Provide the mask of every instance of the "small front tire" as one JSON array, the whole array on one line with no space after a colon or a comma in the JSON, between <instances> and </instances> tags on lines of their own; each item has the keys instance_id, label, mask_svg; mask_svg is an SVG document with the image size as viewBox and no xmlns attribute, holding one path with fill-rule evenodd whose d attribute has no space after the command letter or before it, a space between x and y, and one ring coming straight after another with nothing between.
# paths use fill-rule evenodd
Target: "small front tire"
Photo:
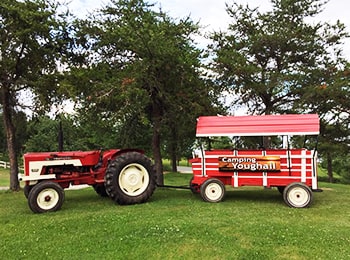
<instances>
[{"instance_id":1,"label":"small front tire","mask_svg":"<svg viewBox=\"0 0 350 260\"><path fill-rule=\"evenodd\" d=\"M207 180L201 185L200 189L200 193L203 200L207 202L211 202L214 203L222 201L225 195L225 187L223 183L220 180L212 178Z\"/></svg>"},{"instance_id":2,"label":"small front tire","mask_svg":"<svg viewBox=\"0 0 350 260\"><path fill-rule=\"evenodd\" d=\"M44 181L37 184L30 190L28 197L28 204L31 210L35 213L40 213L51 212L59 210L62 206L64 201L64 191L62 187L57 183Z\"/></svg>"},{"instance_id":3,"label":"small front tire","mask_svg":"<svg viewBox=\"0 0 350 260\"><path fill-rule=\"evenodd\" d=\"M33 185L25 185L23 189L24 195L28 200L28 198L29 194L31 190L33 187Z\"/></svg>"}]
</instances>

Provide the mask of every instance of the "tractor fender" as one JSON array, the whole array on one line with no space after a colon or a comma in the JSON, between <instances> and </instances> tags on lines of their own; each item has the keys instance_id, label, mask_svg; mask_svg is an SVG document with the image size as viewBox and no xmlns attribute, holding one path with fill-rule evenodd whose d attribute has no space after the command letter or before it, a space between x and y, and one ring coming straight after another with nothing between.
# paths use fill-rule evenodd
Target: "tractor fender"
<instances>
[{"instance_id":1,"label":"tractor fender","mask_svg":"<svg viewBox=\"0 0 350 260\"><path fill-rule=\"evenodd\" d=\"M142 154L144 154L144 151L140 149L110 149L112 150L105 151L103 154L103 160L104 164L108 164L109 162L109 161L113 160L117 157L123 154L130 152L136 152Z\"/></svg>"}]
</instances>

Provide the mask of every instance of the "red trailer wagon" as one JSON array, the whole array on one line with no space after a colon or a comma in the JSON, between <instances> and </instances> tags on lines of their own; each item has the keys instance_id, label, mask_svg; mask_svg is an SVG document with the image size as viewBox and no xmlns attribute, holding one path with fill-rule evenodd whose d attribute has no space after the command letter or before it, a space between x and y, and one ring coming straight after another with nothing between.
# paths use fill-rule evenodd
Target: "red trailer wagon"
<instances>
[{"instance_id":1,"label":"red trailer wagon","mask_svg":"<svg viewBox=\"0 0 350 260\"><path fill-rule=\"evenodd\" d=\"M225 185L230 185L235 188L243 186L261 186L267 188L276 187L283 195L283 199L289 207L301 208L309 206L313 198L313 191L319 191L317 184L317 153L316 149L309 150L305 148L291 148L288 141L291 136L299 135L306 136L317 136L319 132L319 117L315 114L283 115L243 116L203 116L198 119L196 131L196 136L209 138L221 136L232 137L259 136L263 138L274 136L278 136L285 141L281 148L238 149L202 149L197 158L191 159L193 175L190 185L192 191L200 193L203 200L210 202L219 202L225 197Z\"/></svg>"}]
</instances>

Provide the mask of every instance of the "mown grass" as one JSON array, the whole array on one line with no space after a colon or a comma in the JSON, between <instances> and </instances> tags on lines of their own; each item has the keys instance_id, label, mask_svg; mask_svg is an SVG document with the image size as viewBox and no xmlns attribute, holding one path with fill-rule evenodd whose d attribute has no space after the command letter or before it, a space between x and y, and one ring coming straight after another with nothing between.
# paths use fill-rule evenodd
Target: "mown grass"
<instances>
[{"instance_id":1,"label":"mown grass","mask_svg":"<svg viewBox=\"0 0 350 260\"><path fill-rule=\"evenodd\" d=\"M0 187L8 187L9 185L10 174L9 169L6 169L0 168Z\"/></svg>"},{"instance_id":2,"label":"mown grass","mask_svg":"<svg viewBox=\"0 0 350 260\"><path fill-rule=\"evenodd\" d=\"M277 190L266 190L259 188L240 188L235 190L229 189L225 201L216 204L204 203L198 195L192 194L189 190L157 188L149 202L140 205L124 206L115 205L110 199L98 197L91 188L74 191L65 191L66 198L61 210L53 213L41 214L33 214L28 207L27 202L22 193L0 192L0 259L180 259L350 259L350 208L350 190L348 185L320 183L324 193L315 193L314 202L309 209L293 209L286 206ZM173 173L165 175L165 185L186 185L191 177L191 174L178 174Z\"/></svg>"}]
</instances>

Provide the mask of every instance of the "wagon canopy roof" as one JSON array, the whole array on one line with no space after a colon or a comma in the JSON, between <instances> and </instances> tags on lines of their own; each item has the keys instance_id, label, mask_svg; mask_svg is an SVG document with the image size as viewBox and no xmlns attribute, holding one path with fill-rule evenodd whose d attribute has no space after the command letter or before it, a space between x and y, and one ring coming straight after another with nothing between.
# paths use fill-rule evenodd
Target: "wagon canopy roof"
<instances>
[{"instance_id":1,"label":"wagon canopy roof","mask_svg":"<svg viewBox=\"0 0 350 260\"><path fill-rule=\"evenodd\" d=\"M196 137L217 136L265 136L288 135L315 135L319 134L319 118L317 114L289 114L285 115L271 115L249 116L202 116L198 118L196 132Z\"/></svg>"}]
</instances>

